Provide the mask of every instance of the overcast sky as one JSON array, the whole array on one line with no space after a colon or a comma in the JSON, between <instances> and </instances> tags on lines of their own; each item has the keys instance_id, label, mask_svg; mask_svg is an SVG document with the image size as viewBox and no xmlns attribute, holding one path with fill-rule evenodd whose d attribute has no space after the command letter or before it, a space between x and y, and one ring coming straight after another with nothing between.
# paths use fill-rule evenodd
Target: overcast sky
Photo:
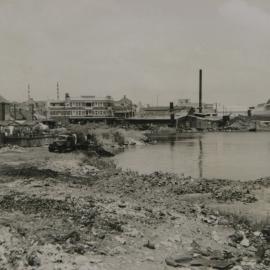
<instances>
[{"instance_id":1,"label":"overcast sky","mask_svg":"<svg viewBox=\"0 0 270 270\"><path fill-rule=\"evenodd\" d=\"M160 105L179 98L198 99L198 70L202 67L204 74L203 80L204 102L218 102L229 105L251 105L267 100L270 96L270 0L22 0L0 0L0 94L11 100L24 100L27 96L27 84L31 83L31 96L36 99L56 98L56 84L59 80L61 95L68 91L73 97L84 94L101 96L111 95L118 99L125 94L137 102L156 104L158 99Z\"/></svg>"}]
</instances>

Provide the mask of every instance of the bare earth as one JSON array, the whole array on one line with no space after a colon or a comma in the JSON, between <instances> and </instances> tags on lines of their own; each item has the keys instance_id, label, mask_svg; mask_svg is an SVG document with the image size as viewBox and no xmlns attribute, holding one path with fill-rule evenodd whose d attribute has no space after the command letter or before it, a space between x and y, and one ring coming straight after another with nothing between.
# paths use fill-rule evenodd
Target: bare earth
<instances>
[{"instance_id":1,"label":"bare earth","mask_svg":"<svg viewBox=\"0 0 270 270\"><path fill-rule=\"evenodd\" d=\"M218 180L196 180L163 173L157 173L149 175L140 175L135 172L125 172L115 167L111 161L88 157L81 153L68 153L62 154L50 153L45 147L8 151L1 151L0 156L0 269L108 269L139 269L143 270L158 269L269 269L269 243L266 235L260 231L269 225L270 179L265 179L248 183L234 183ZM262 247L264 255L259 254Z\"/></svg>"}]
</instances>

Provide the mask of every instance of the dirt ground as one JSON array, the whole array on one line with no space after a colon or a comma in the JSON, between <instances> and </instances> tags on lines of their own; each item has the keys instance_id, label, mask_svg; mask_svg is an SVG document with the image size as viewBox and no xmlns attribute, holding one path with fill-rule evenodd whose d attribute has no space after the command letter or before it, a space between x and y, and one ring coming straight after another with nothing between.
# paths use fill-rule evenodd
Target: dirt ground
<instances>
[{"instance_id":1,"label":"dirt ground","mask_svg":"<svg viewBox=\"0 0 270 270\"><path fill-rule=\"evenodd\" d=\"M81 153L49 153L47 147L22 149L0 152L0 269L74 269L84 270L89 269L98 270L139 269L143 270L174 269L269 269L270 260L269 239L270 179L262 179L248 183L214 180L183 178L167 173L154 173L150 175L140 175L136 172L124 171L116 167L111 160L88 157Z\"/></svg>"}]
</instances>

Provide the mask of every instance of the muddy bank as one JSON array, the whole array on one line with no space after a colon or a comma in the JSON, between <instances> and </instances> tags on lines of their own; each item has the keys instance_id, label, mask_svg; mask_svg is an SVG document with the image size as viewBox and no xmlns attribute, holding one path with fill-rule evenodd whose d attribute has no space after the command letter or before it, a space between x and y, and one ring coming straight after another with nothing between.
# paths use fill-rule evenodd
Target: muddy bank
<instances>
[{"instance_id":1,"label":"muddy bank","mask_svg":"<svg viewBox=\"0 0 270 270\"><path fill-rule=\"evenodd\" d=\"M239 214L223 211L223 206L253 209L259 203L265 204L269 199L267 191L270 185L270 179L263 179L247 182L223 180L194 179L161 172L146 175L121 170L110 160L102 158L91 158L81 153L56 154L48 152L46 148L28 149L22 153L6 153L0 156L0 172L1 176L0 187L0 257L2 269L175 269L269 269L269 220L263 218L260 223L253 223Z\"/></svg>"}]
</instances>

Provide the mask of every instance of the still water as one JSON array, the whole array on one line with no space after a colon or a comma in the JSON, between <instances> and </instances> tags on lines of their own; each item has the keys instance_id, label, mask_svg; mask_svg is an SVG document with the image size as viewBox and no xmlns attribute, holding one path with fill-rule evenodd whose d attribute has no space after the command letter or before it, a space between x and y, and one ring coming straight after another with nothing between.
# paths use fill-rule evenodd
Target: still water
<instances>
[{"instance_id":1,"label":"still water","mask_svg":"<svg viewBox=\"0 0 270 270\"><path fill-rule=\"evenodd\" d=\"M195 177L216 178L241 179L244 180L255 179L266 176L270 176L270 133L209 133L191 138L187 138L171 142L159 143L155 145L151 145L131 147L115 157L117 163L124 169L136 170L142 173L150 173L156 171L162 171L173 172L182 175Z\"/></svg>"}]
</instances>

